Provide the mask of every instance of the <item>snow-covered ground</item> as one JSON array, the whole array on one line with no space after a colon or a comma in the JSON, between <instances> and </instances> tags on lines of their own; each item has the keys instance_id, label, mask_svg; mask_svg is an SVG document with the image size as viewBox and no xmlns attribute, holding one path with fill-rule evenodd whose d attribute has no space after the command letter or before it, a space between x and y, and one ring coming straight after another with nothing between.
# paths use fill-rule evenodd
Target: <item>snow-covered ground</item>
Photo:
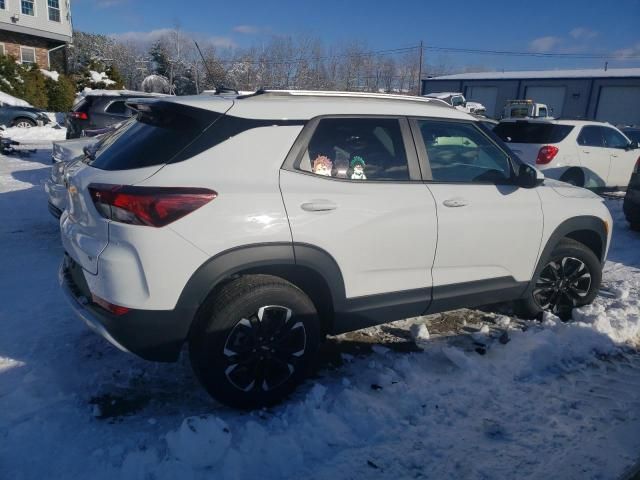
<instances>
[{"instance_id":1,"label":"snow-covered ground","mask_svg":"<svg viewBox=\"0 0 640 480\"><path fill-rule=\"evenodd\" d=\"M593 305L576 312L577 323L564 324L549 316L543 323L523 322L502 314L473 311L458 311L454 325L442 328L442 315L399 322L328 340L319 374L308 382L288 402L276 408L252 413L237 412L214 404L197 384L184 358L177 364L152 364L120 352L88 330L73 315L59 294L56 271L62 254L56 222L49 215L41 183L48 173L50 151L44 150L28 158L0 157L0 454L0 479L184 479L307 478L334 479L419 478L504 479L519 478L606 479L619 477L640 458L640 279L640 234L629 232L622 217L620 199L607 200L616 221L613 244L605 270L603 289Z\"/></svg>"},{"instance_id":2,"label":"snow-covered ground","mask_svg":"<svg viewBox=\"0 0 640 480\"><path fill-rule=\"evenodd\" d=\"M61 126L56 123L52 123L42 126L36 126L29 128L23 128L13 127L7 128L0 132L0 136L17 141L27 146L34 145L38 145L42 147L49 146L52 141L61 140L65 140L66 136L66 128ZM57 120L55 113L47 113L53 121Z\"/></svg>"}]
</instances>

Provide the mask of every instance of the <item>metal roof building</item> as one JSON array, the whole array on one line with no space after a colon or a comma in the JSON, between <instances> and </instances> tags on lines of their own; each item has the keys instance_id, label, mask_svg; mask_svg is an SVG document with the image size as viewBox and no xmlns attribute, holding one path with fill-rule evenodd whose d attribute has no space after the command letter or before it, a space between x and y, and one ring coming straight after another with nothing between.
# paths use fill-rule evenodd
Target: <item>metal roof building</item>
<instances>
[{"instance_id":1,"label":"metal roof building","mask_svg":"<svg viewBox=\"0 0 640 480\"><path fill-rule=\"evenodd\" d=\"M455 91L463 93L468 100L482 103L486 107L488 116L499 118L507 99L530 99L551 106L555 117L583 119L593 119L607 121L613 124L640 124L640 68L622 68L620 69L596 69L466 73L422 79L422 94L446 91Z\"/></svg>"}]
</instances>

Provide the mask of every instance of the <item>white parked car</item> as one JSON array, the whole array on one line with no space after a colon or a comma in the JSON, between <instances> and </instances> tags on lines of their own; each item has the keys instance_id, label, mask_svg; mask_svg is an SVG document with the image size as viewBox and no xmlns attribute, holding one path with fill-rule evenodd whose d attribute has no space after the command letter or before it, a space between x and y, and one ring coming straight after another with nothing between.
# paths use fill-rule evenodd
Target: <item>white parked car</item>
<instances>
[{"instance_id":1,"label":"white parked car","mask_svg":"<svg viewBox=\"0 0 640 480\"><path fill-rule=\"evenodd\" d=\"M55 218L59 218L66 207L68 197L64 179L65 171L71 162L83 156L86 148L96 144L101 139L98 137L82 137L77 139L54 141L52 151L52 163L50 177L44 182L44 188L48 195L48 208L50 212Z\"/></svg>"},{"instance_id":2,"label":"white parked car","mask_svg":"<svg viewBox=\"0 0 640 480\"><path fill-rule=\"evenodd\" d=\"M313 366L317 349L325 334L336 334L398 319L457 308L514 300L524 315L537 315L546 309L568 317L572 308L591 302L597 293L611 235L612 219L601 198L587 190L544 179L536 169L519 161L478 119L433 100L405 96L325 92L264 91L253 95L205 95L130 102L138 116L108 138L93 158L79 164L68 180L69 207L61 217L62 242L66 252L59 276L70 303L87 324L119 348L151 360L174 361L187 342L194 371L212 396L234 407L253 407L275 403L291 392Z\"/></svg>"},{"instance_id":3,"label":"white parked car","mask_svg":"<svg viewBox=\"0 0 640 480\"><path fill-rule=\"evenodd\" d=\"M424 96L428 98L435 98L443 101L459 110L477 115L485 115L486 111L485 106L480 103L466 100L463 94L458 92L437 92L435 93L429 93Z\"/></svg>"},{"instance_id":4,"label":"white parked car","mask_svg":"<svg viewBox=\"0 0 640 480\"><path fill-rule=\"evenodd\" d=\"M524 161L542 170L546 176L578 186L590 188L617 187L626 188L629 182L640 153L637 143L630 140L619 130L610 124L591 121L565 120L502 120L493 131Z\"/></svg>"}]
</instances>

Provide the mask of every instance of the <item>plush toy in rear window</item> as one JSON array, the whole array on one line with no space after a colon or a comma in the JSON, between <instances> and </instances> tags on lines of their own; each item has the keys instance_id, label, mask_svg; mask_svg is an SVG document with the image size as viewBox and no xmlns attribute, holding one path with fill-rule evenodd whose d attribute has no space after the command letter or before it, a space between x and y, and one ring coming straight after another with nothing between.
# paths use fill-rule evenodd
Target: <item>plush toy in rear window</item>
<instances>
[{"instance_id":1,"label":"plush toy in rear window","mask_svg":"<svg viewBox=\"0 0 640 480\"><path fill-rule=\"evenodd\" d=\"M352 171L351 179L362 180L366 180L367 178L364 172L365 164L363 157L358 156L354 156L350 164Z\"/></svg>"},{"instance_id":2,"label":"plush toy in rear window","mask_svg":"<svg viewBox=\"0 0 640 480\"><path fill-rule=\"evenodd\" d=\"M322 155L318 155L314 161L312 171L315 174L326 176L331 176L332 174L333 162L327 157Z\"/></svg>"}]
</instances>

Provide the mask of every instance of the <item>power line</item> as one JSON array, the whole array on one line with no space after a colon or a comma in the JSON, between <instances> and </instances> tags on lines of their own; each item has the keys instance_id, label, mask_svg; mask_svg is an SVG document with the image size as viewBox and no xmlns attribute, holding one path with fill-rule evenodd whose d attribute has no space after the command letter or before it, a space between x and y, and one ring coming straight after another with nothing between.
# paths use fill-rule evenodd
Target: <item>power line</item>
<instances>
[{"instance_id":1,"label":"power line","mask_svg":"<svg viewBox=\"0 0 640 480\"><path fill-rule=\"evenodd\" d=\"M621 56L613 53L568 53L540 52L504 51L506 50L491 50L449 47L433 46L426 46L425 49L437 51L442 51L454 53L475 54L501 55L510 56L546 57L559 58L592 59L640 59L640 55Z\"/></svg>"}]
</instances>

